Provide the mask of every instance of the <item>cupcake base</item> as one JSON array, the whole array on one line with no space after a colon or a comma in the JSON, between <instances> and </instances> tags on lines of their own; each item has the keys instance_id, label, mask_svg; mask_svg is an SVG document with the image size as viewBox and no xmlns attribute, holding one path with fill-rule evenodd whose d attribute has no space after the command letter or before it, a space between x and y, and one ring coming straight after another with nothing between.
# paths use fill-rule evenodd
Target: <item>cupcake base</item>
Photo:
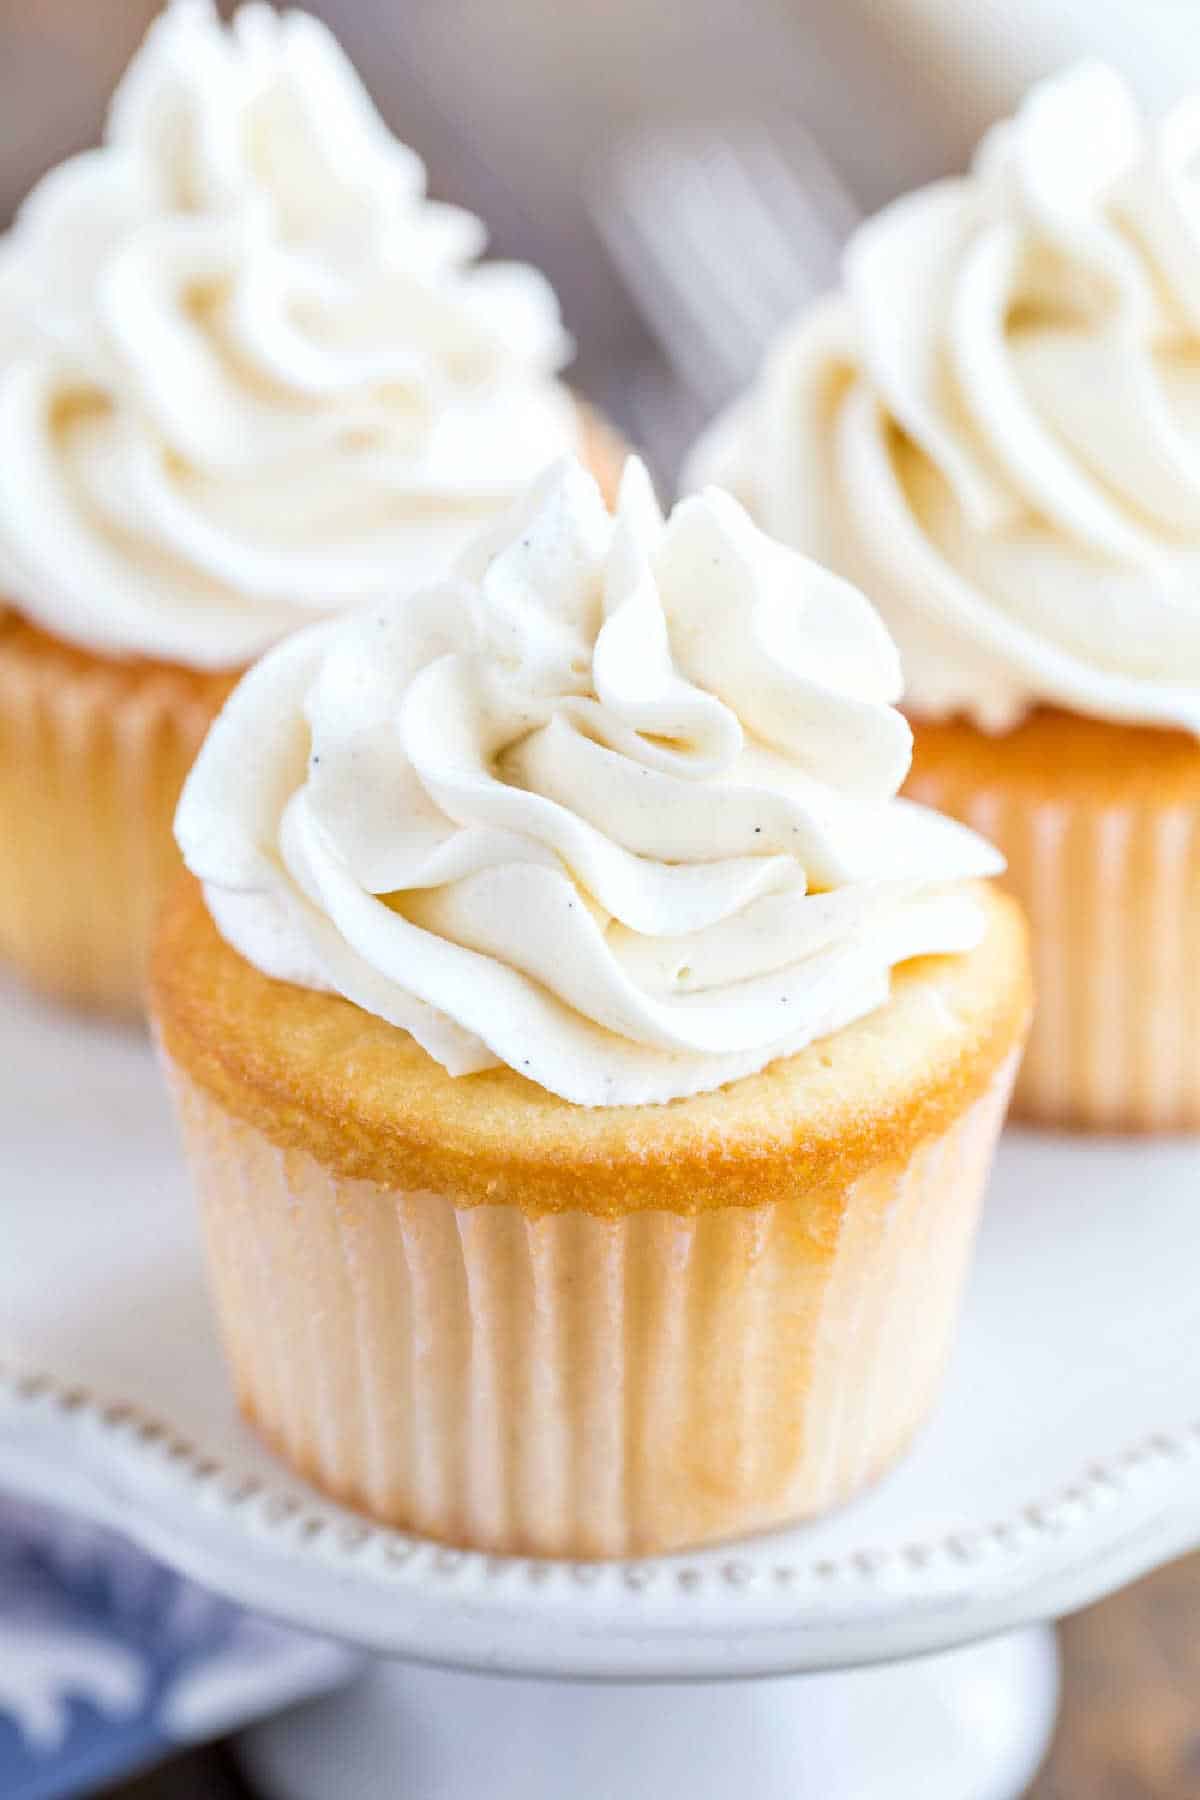
<instances>
[{"instance_id":1,"label":"cupcake base","mask_svg":"<svg viewBox=\"0 0 1200 1800\"><path fill-rule=\"evenodd\" d=\"M73 648L11 615L0 615L0 932L0 955L37 988L86 1006L133 1017L141 1013L154 921L165 892L181 866L172 835L173 814L184 778L234 678L149 663L123 663Z\"/></svg>"},{"instance_id":2,"label":"cupcake base","mask_svg":"<svg viewBox=\"0 0 1200 1800\"><path fill-rule=\"evenodd\" d=\"M202 1203L215 1299L241 1408L277 1451L324 1490L388 1523L451 1543L499 1552L602 1557L667 1550L790 1521L834 1507L874 1479L901 1454L928 1411L940 1380L1012 1068L1007 1064L961 1121L898 1165L880 1167L847 1186L834 1240L813 1244L805 1228L805 1193L769 1206L716 1208L691 1218L652 1210L613 1220L570 1211L533 1216L512 1205L460 1207L433 1193L407 1193L331 1174L303 1151L283 1151L180 1075L174 1085Z\"/></svg>"},{"instance_id":3,"label":"cupcake base","mask_svg":"<svg viewBox=\"0 0 1200 1800\"><path fill-rule=\"evenodd\" d=\"M1016 1116L1047 1125L1110 1131L1200 1130L1200 745L1183 733L1108 724L1044 708L1006 735L990 738L965 722L914 722L915 751L907 795L960 818L994 842L1008 858L1007 886L1023 903L1031 922L1037 1011L1013 1101Z\"/></svg>"},{"instance_id":4,"label":"cupcake base","mask_svg":"<svg viewBox=\"0 0 1200 1800\"><path fill-rule=\"evenodd\" d=\"M155 1014L201 1199L214 1295L239 1401L270 1442L319 1486L387 1522L449 1542L505 1553L602 1557L671 1550L795 1520L843 1502L896 1459L927 1412L946 1358L982 1194L1029 1009L1023 931L1012 902L983 893L989 934L971 956L914 962L896 973L892 1000L874 1016L729 1088L660 1108L575 1108L503 1069L454 1081L403 1034L340 999L267 980L222 942L190 880L169 904L155 960Z\"/></svg>"}]
</instances>

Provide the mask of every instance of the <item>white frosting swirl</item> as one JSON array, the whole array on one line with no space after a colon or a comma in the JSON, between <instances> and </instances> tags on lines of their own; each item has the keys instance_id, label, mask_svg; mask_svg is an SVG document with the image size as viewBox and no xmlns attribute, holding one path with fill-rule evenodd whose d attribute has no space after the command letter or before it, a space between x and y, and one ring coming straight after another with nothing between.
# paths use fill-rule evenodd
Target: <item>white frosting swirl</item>
<instances>
[{"instance_id":1,"label":"white frosting swirl","mask_svg":"<svg viewBox=\"0 0 1200 1800\"><path fill-rule=\"evenodd\" d=\"M569 354L553 292L532 268L474 263L485 234L471 215L426 201L421 161L389 134L329 32L313 17L247 4L226 30L208 0L176 0L158 20L114 97L103 147L68 161L38 184L0 247L0 593L53 633L105 654L155 656L209 669L237 666L312 617L429 581L554 458L579 442L572 400L553 375Z\"/></svg>"},{"instance_id":2,"label":"white frosting swirl","mask_svg":"<svg viewBox=\"0 0 1200 1800\"><path fill-rule=\"evenodd\" d=\"M446 584L297 634L243 678L201 752L178 809L177 836L223 936L266 974L341 994L407 1031L455 1075L503 1062L566 1099L591 1106L665 1101L732 1081L880 1006L896 962L973 946L983 923L977 898L957 884L1002 867L989 845L938 814L894 798L911 756L894 648L868 603L847 584L762 535L732 498L715 491L682 503L665 524L641 464L628 464L614 520L589 475L572 462L549 470L510 519L477 545Z\"/></svg>"},{"instance_id":3,"label":"white frosting swirl","mask_svg":"<svg viewBox=\"0 0 1200 1800\"><path fill-rule=\"evenodd\" d=\"M846 255L843 292L806 313L770 356L757 386L697 449L688 479L727 481L770 532L830 562L874 596L899 643L912 710L931 716L963 711L986 729L1008 729L1038 700L1102 718L1200 729L1200 96L1146 131L1115 74L1088 64L1033 91L1017 115L984 139L970 178L941 182L897 203L858 231Z\"/></svg>"}]
</instances>

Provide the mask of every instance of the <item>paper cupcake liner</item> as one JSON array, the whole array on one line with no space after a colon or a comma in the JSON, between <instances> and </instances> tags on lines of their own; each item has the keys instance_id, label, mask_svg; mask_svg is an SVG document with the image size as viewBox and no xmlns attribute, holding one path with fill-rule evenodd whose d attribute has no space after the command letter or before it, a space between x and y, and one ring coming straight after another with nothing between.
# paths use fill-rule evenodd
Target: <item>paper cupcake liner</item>
<instances>
[{"instance_id":1,"label":"paper cupcake liner","mask_svg":"<svg viewBox=\"0 0 1200 1800\"><path fill-rule=\"evenodd\" d=\"M395 1526L486 1551L588 1557L664 1551L799 1519L839 1504L883 1470L903 1450L930 1406L946 1358L987 1172L1011 1084L1012 1058L946 1135L922 1143L905 1166L881 1166L846 1187L836 1234L816 1233L803 1192L763 1206L715 1208L695 1216L643 1211L615 1221L575 1211L539 1215L509 1204L464 1206L430 1193L402 1193L329 1173L304 1151L281 1149L224 1110L176 1065L173 1080L202 1205L217 1310L242 1409L294 1467L335 1496Z\"/></svg>"},{"instance_id":2,"label":"paper cupcake liner","mask_svg":"<svg viewBox=\"0 0 1200 1800\"><path fill-rule=\"evenodd\" d=\"M0 640L0 955L37 986L83 1004L126 1014L140 1011L154 916L178 862L172 835L173 814L182 783L217 707L214 683L154 666L142 671L70 651L20 629Z\"/></svg>"},{"instance_id":3,"label":"paper cupcake liner","mask_svg":"<svg viewBox=\"0 0 1200 1800\"><path fill-rule=\"evenodd\" d=\"M1006 885L1021 901L1031 921L1036 1008L1033 1027L1015 1089L1014 1114L1031 1121L1099 1130L1167 1130L1200 1128L1200 812L1185 804L1108 803L1038 796L926 772L910 782L906 793L973 826L1002 850L1009 863Z\"/></svg>"}]
</instances>

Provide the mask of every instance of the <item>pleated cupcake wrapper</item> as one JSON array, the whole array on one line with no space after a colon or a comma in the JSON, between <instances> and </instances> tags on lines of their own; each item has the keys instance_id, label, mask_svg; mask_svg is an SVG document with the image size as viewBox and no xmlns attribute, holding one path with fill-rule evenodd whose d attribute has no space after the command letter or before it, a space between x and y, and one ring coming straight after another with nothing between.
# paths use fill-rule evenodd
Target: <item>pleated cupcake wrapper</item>
<instances>
[{"instance_id":1,"label":"pleated cupcake wrapper","mask_svg":"<svg viewBox=\"0 0 1200 1800\"><path fill-rule=\"evenodd\" d=\"M693 1217L650 1211L612 1220L577 1212L537 1215L509 1204L462 1207L431 1193L399 1193L329 1173L303 1151L283 1150L221 1107L177 1068L172 1076L203 1210L217 1309L241 1407L292 1465L331 1493L389 1522L448 1542L503 1552L596 1557L673 1549L792 1520L837 1505L883 1470L906 1445L930 1406L947 1353L986 1176L1011 1084L1013 1059L945 1136L922 1143L906 1166L879 1167L847 1187L834 1240L814 1241L811 1221L830 1217L797 1192L765 1206L716 1208Z\"/></svg>"},{"instance_id":2,"label":"pleated cupcake wrapper","mask_svg":"<svg viewBox=\"0 0 1200 1800\"><path fill-rule=\"evenodd\" d=\"M1194 1129L1200 1125L1200 812L1186 805L1150 806L1033 799L1020 792L925 773L910 783L907 794L964 820L997 845L1009 861L1006 884L1022 901L1031 920L1036 1008L1031 1035L1016 1086L1013 1112L1032 1121L1102 1130Z\"/></svg>"},{"instance_id":3,"label":"pleated cupcake wrapper","mask_svg":"<svg viewBox=\"0 0 1200 1800\"><path fill-rule=\"evenodd\" d=\"M86 1004L130 1014L140 1010L151 933L159 901L178 864L171 828L179 790L211 720L211 710L169 672L149 673L132 686L128 672L98 663L81 670L73 662L12 649L0 636L0 956L37 985Z\"/></svg>"}]
</instances>

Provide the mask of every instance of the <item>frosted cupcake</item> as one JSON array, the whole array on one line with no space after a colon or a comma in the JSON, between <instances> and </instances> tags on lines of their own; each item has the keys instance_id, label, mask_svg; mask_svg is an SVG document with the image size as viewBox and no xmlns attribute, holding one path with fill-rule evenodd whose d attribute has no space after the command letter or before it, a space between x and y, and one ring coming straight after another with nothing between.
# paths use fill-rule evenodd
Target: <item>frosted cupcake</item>
<instances>
[{"instance_id":1,"label":"frosted cupcake","mask_svg":"<svg viewBox=\"0 0 1200 1800\"><path fill-rule=\"evenodd\" d=\"M1020 913L981 883L1000 860L973 832L896 796L910 759L894 647L855 590L761 535L730 497L711 491L661 519L641 465L629 464L615 518L578 464L552 471L440 587L297 635L247 674L214 727L185 788L176 829L191 872L167 906L155 959L152 1004L202 1202L216 1304L241 1407L276 1447L325 1489L393 1524L495 1551L597 1556L669 1549L792 1520L839 1503L895 1460L927 1412L945 1361L983 1186L1030 1006Z\"/></svg>"},{"instance_id":2,"label":"frosted cupcake","mask_svg":"<svg viewBox=\"0 0 1200 1800\"><path fill-rule=\"evenodd\" d=\"M897 203L861 229L847 250L843 292L804 315L769 357L758 385L698 450L690 478L728 480L766 528L866 585L899 641L916 738L911 792L975 824L1001 845L1033 923L1038 1012L1017 1091L1017 1110L1037 1120L1101 1128L1200 1127L1200 187L1200 100L1191 100L1148 130L1116 76L1090 64L1034 90L1016 117L985 138L969 178L942 182Z\"/></svg>"},{"instance_id":3,"label":"frosted cupcake","mask_svg":"<svg viewBox=\"0 0 1200 1800\"><path fill-rule=\"evenodd\" d=\"M247 5L226 29L210 5L183 0L161 16L115 94L102 147L56 168L32 193L0 248L0 912L0 953L43 986L119 1010L138 1006L151 914L174 855L168 827L183 775L234 674L297 624L428 580L564 449L609 454L556 376L570 351L552 292L530 268L475 262L485 235L474 217L425 199L422 163L387 132L332 38L314 18Z\"/></svg>"}]
</instances>

